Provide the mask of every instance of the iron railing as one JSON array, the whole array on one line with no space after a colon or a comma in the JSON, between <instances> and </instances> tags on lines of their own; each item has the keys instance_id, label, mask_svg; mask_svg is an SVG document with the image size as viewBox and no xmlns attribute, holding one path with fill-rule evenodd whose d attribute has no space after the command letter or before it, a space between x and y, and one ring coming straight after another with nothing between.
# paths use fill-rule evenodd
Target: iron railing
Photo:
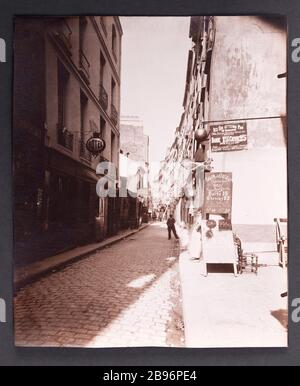
<instances>
[{"instance_id":1,"label":"iron railing","mask_svg":"<svg viewBox=\"0 0 300 386\"><path fill-rule=\"evenodd\" d=\"M57 23L56 28L54 34L58 41L61 45L67 52L70 56L71 52L72 44L71 39L72 31L70 27L65 19L62 19Z\"/></svg>"},{"instance_id":2,"label":"iron railing","mask_svg":"<svg viewBox=\"0 0 300 386\"><path fill-rule=\"evenodd\" d=\"M72 151L73 151L73 148L74 136L69 130L64 127L63 128L59 126L58 125L57 136L57 140L58 144L59 144Z\"/></svg>"}]
</instances>

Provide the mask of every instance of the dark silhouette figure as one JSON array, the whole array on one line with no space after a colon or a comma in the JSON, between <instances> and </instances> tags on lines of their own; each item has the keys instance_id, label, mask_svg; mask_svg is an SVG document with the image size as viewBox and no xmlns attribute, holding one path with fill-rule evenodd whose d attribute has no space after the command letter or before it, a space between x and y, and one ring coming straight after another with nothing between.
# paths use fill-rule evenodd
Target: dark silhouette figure
<instances>
[{"instance_id":1,"label":"dark silhouette figure","mask_svg":"<svg viewBox=\"0 0 300 386\"><path fill-rule=\"evenodd\" d=\"M171 232L173 232L175 238L178 239L179 239L179 238L176 232L175 223L175 219L174 219L172 214L171 213L167 221L168 233L168 239L171 239Z\"/></svg>"}]
</instances>

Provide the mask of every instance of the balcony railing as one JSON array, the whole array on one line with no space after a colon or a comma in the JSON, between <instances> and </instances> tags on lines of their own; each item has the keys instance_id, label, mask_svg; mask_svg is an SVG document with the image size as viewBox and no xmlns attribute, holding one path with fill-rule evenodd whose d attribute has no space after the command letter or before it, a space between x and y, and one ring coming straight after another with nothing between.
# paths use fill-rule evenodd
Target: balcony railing
<instances>
[{"instance_id":1,"label":"balcony railing","mask_svg":"<svg viewBox=\"0 0 300 386\"><path fill-rule=\"evenodd\" d=\"M88 161L91 161L92 157L90 152L86 149L86 146L85 141L81 140L79 140L79 153L81 158L83 158Z\"/></svg>"},{"instance_id":2,"label":"balcony railing","mask_svg":"<svg viewBox=\"0 0 300 386\"><path fill-rule=\"evenodd\" d=\"M59 144L72 151L73 151L73 149L74 135L64 127L58 126L57 133L57 140L58 144Z\"/></svg>"},{"instance_id":3,"label":"balcony railing","mask_svg":"<svg viewBox=\"0 0 300 386\"><path fill-rule=\"evenodd\" d=\"M118 122L118 112L116 108L112 103L111 105L111 120L114 125L117 126Z\"/></svg>"},{"instance_id":4,"label":"balcony railing","mask_svg":"<svg viewBox=\"0 0 300 386\"><path fill-rule=\"evenodd\" d=\"M100 104L104 110L106 110L108 106L108 95L102 83L100 83L99 98Z\"/></svg>"},{"instance_id":5,"label":"balcony railing","mask_svg":"<svg viewBox=\"0 0 300 386\"><path fill-rule=\"evenodd\" d=\"M72 31L70 27L65 19L63 19L58 21L54 34L56 38L64 50L70 55L71 55L71 50L72 46L71 39Z\"/></svg>"},{"instance_id":6,"label":"balcony railing","mask_svg":"<svg viewBox=\"0 0 300 386\"><path fill-rule=\"evenodd\" d=\"M82 76L84 77L87 82L89 82L90 74L90 64L87 58L82 49L80 49L79 54L79 69L80 71Z\"/></svg>"}]
</instances>

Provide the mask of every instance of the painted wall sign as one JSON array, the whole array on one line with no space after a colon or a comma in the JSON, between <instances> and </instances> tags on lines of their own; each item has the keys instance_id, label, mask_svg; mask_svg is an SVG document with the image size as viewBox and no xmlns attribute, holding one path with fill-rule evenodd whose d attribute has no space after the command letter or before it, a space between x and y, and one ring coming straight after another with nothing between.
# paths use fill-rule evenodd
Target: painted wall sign
<instances>
[{"instance_id":1,"label":"painted wall sign","mask_svg":"<svg viewBox=\"0 0 300 386\"><path fill-rule=\"evenodd\" d=\"M211 126L211 152L221 152L242 150L247 147L247 126L245 121L241 123L233 124L227 124L217 125Z\"/></svg>"},{"instance_id":2,"label":"painted wall sign","mask_svg":"<svg viewBox=\"0 0 300 386\"><path fill-rule=\"evenodd\" d=\"M88 151L95 155L96 155L100 154L105 148L106 146L105 140L101 138L95 134L94 135L94 136L88 139L86 143L86 147Z\"/></svg>"},{"instance_id":3,"label":"painted wall sign","mask_svg":"<svg viewBox=\"0 0 300 386\"><path fill-rule=\"evenodd\" d=\"M205 174L204 187L204 212L208 214L224 214L231 215L232 201L232 173L218 172L213 173L211 172Z\"/></svg>"}]
</instances>

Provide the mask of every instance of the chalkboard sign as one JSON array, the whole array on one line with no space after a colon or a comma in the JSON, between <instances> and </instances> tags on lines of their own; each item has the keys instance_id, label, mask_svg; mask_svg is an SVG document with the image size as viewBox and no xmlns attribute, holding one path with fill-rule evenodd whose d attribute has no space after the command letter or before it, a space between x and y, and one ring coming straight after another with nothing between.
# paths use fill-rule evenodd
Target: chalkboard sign
<instances>
[{"instance_id":1,"label":"chalkboard sign","mask_svg":"<svg viewBox=\"0 0 300 386\"><path fill-rule=\"evenodd\" d=\"M232 199L232 173L217 172L213 173L205 173L204 190L204 212L207 214L225 214L231 217Z\"/></svg>"}]
</instances>

